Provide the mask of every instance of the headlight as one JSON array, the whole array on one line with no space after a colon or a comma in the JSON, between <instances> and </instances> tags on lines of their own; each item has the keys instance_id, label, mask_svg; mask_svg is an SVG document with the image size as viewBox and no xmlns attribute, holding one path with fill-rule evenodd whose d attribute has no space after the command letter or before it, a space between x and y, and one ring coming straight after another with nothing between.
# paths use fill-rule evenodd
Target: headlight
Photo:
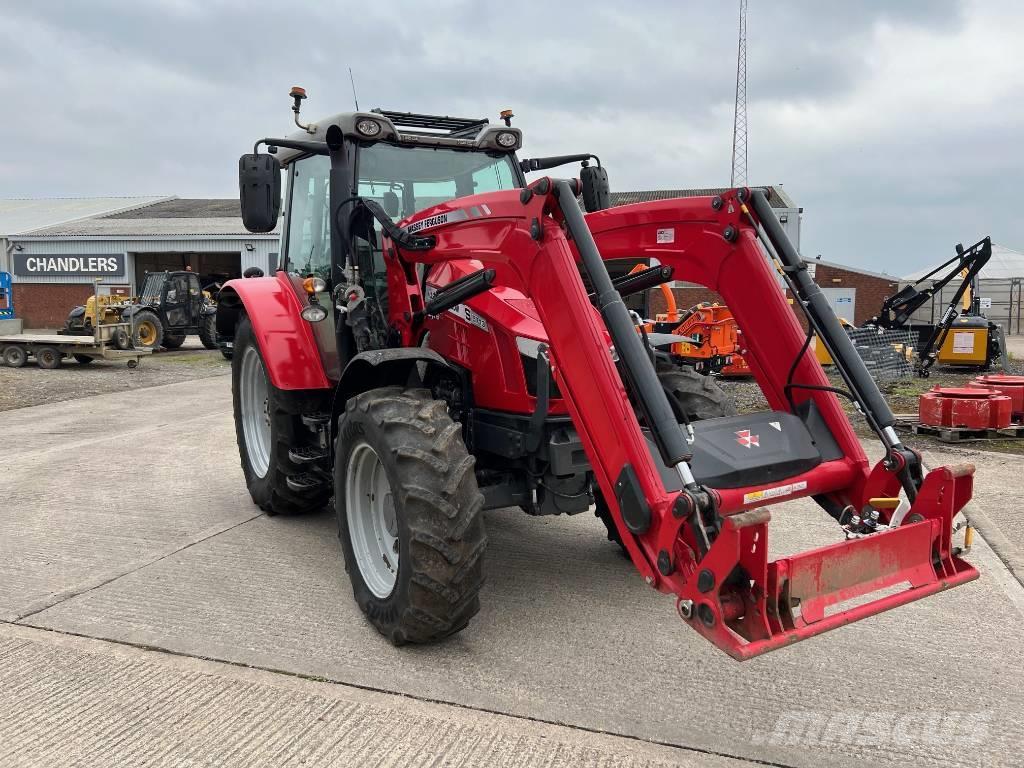
<instances>
[{"instance_id":1,"label":"headlight","mask_svg":"<svg viewBox=\"0 0 1024 768\"><path fill-rule=\"evenodd\" d=\"M506 131L504 132L499 132L496 137L496 143L503 148L511 148L515 147L518 141L518 137L516 133Z\"/></svg>"},{"instance_id":2,"label":"headlight","mask_svg":"<svg viewBox=\"0 0 1024 768\"><path fill-rule=\"evenodd\" d=\"M311 304L302 309L300 314L303 319L311 323L315 323L323 321L327 316L326 310L318 304Z\"/></svg>"},{"instance_id":3,"label":"headlight","mask_svg":"<svg viewBox=\"0 0 1024 768\"><path fill-rule=\"evenodd\" d=\"M356 126L356 131L361 135L365 137L375 137L381 133L381 124L374 120L365 118L357 121Z\"/></svg>"}]
</instances>

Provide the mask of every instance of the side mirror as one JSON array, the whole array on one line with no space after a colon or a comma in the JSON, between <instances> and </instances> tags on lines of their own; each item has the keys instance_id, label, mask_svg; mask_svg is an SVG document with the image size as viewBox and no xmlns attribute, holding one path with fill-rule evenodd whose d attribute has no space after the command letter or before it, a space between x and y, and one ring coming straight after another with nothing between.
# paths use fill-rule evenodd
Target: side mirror
<instances>
[{"instance_id":1,"label":"side mirror","mask_svg":"<svg viewBox=\"0 0 1024 768\"><path fill-rule=\"evenodd\" d=\"M396 193L390 190L383 193L383 206L386 212L390 217L395 218L399 215L400 209L400 202Z\"/></svg>"},{"instance_id":2,"label":"side mirror","mask_svg":"<svg viewBox=\"0 0 1024 768\"><path fill-rule=\"evenodd\" d=\"M244 154L239 161L239 184L241 215L246 229L252 232L263 233L272 231L276 226L280 212L281 200L281 166L279 161L270 154Z\"/></svg>"},{"instance_id":3,"label":"side mirror","mask_svg":"<svg viewBox=\"0 0 1024 768\"><path fill-rule=\"evenodd\" d=\"M604 167L585 165L581 170L580 177L582 184L582 197L586 212L593 212L610 208L610 190L607 171Z\"/></svg>"}]
</instances>

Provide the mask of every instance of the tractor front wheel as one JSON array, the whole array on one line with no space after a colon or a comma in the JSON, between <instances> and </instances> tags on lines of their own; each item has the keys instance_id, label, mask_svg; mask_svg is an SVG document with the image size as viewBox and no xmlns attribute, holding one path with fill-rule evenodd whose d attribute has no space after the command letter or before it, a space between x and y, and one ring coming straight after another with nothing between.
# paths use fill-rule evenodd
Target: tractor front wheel
<instances>
[{"instance_id":1,"label":"tractor front wheel","mask_svg":"<svg viewBox=\"0 0 1024 768\"><path fill-rule=\"evenodd\" d=\"M211 314L202 317L200 320L199 331L199 338L205 349L218 349L216 334L216 315Z\"/></svg>"},{"instance_id":2,"label":"tractor front wheel","mask_svg":"<svg viewBox=\"0 0 1024 768\"><path fill-rule=\"evenodd\" d=\"M136 313L132 316L133 343L135 347L156 350L162 345L164 338L164 330L163 325L155 312L148 310L143 310Z\"/></svg>"},{"instance_id":3,"label":"tractor front wheel","mask_svg":"<svg viewBox=\"0 0 1024 768\"><path fill-rule=\"evenodd\" d=\"M271 383L249 320L246 316L239 325L236 341L237 352L232 363L232 388L234 417L242 470L253 502L269 515L288 514L317 510L325 506L331 495L330 474L324 470L322 478L311 467L294 462L289 450L308 446L310 439L303 433L308 432L301 422L301 414L317 412L323 406L309 393L280 390Z\"/></svg>"},{"instance_id":4,"label":"tractor front wheel","mask_svg":"<svg viewBox=\"0 0 1024 768\"><path fill-rule=\"evenodd\" d=\"M335 456L335 503L345 560L356 602L370 622L394 644L434 642L462 630L479 610L479 592L484 580L482 560L486 544L482 513L483 501L474 473L475 460L466 452L461 426L450 418L444 402L433 400L429 391L391 387L371 390L348 400L345 414L340 418Z\"/></svg>"}]
</instances>

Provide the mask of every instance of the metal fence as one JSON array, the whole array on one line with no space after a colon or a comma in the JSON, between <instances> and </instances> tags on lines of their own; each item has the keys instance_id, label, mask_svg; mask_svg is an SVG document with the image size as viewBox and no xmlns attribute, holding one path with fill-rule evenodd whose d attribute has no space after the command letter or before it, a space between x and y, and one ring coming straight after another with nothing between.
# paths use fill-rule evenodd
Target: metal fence
<instances>
[{"instance_id":1,"label":"metal fence","mask_svg":"<svg viewBox=\"0 0 1024 768\"><path fill-rule=\"evenodd\" d=\"M913 373L918 333L903 329L889 330L866 327L847 329L853 343L869 371L876 380L887 380L910 377Z\"/></svg>"}]
</instances>

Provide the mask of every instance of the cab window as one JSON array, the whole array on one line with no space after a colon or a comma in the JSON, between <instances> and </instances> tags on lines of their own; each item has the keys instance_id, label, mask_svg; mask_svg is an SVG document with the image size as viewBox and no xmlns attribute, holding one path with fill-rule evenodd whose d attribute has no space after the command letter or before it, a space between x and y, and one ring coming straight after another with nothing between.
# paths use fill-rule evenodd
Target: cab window
<instances>
[{"instance_id":1,"label":"cab window","mask_svg":"<svg viewBox=\"0 0 1024 768\"><path fill-rule=\"evenodd\" d=\"M301 159L291 164L291 190L286 251L288 269L303 275L317 275L326 279L330 279L331 267L329 213L329 158L317 155Z\"/></svg>"}]
</instances>

